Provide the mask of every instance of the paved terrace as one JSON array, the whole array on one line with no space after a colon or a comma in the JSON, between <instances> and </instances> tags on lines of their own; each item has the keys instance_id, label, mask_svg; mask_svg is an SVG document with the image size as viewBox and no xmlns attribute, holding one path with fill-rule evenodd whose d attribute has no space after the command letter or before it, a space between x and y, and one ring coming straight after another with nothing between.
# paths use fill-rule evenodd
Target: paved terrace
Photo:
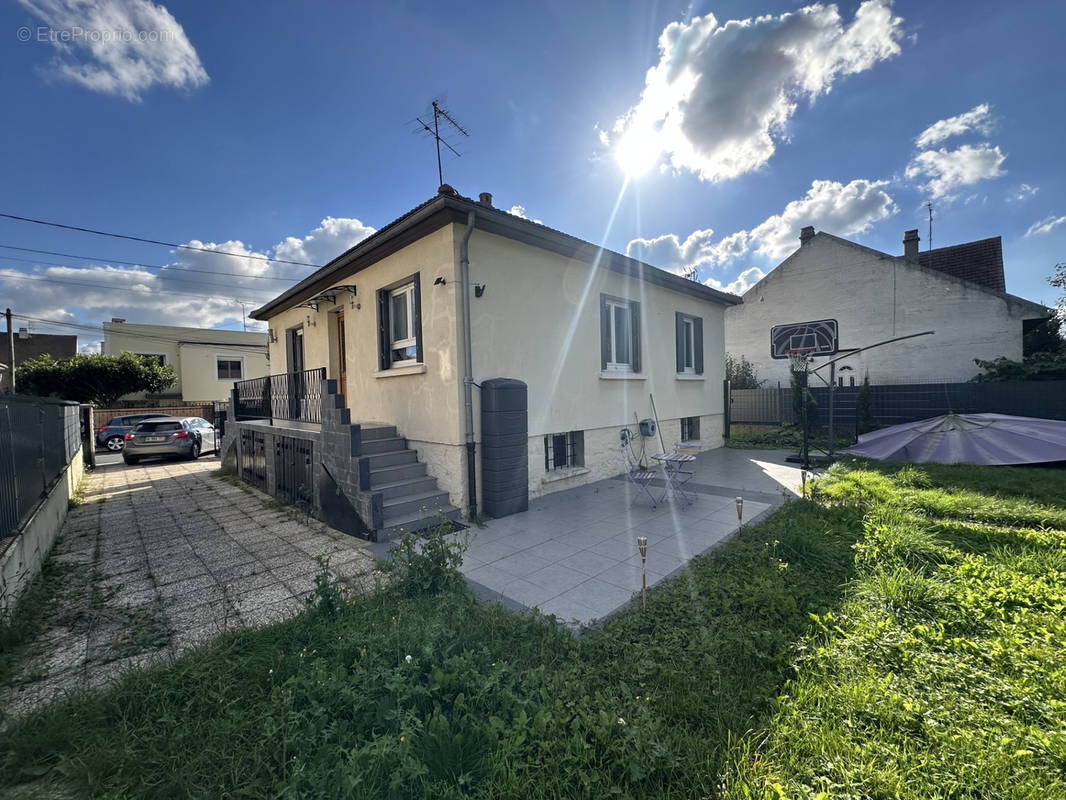
<instances>
[{"instance_id":1,"label":"paved terrace","mask_svg":"<svg viewBox=\"0 0 1066 800\"><path fill-rule=\"evenodd\" d=\"M649 587L680 572L687 561L708 550L738 530L735 497L744 497L744 525L782 504L786 495L797 495L801 481L800 468L784 463L789 451L745 451L720 448L698 455L694 475L686 488L697 497L689 506L669 499L652 510L649 499L623 478L614 478L532 500L529 511L489 522L483 529L471 528L462 570L479 597L498 600L515 609L536 608L574 625L589 625L626 606L641 589L641 559L637 547L637 537L648 537L647 580ZM663 484L661 479L652 494L660 495Z\"/></svg>"}]
</instances>

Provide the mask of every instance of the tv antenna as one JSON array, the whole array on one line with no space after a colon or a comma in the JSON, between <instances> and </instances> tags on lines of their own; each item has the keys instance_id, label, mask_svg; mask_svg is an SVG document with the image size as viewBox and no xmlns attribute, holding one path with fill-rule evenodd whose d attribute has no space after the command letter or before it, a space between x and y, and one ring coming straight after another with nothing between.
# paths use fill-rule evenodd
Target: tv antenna
<instances>
[{"instance_id":1,"label":"tv antenna","mask_svg":"<svg viewBox=\"0 0 1066 800\"><path fill-rule=\"evenodd\" d=\"M441 145L445 145L457 158L462 156L439 132L439 124L442 119L449 124L462 136L469 136L468 132L435 99L431 104L433 117L432 122L432 128L428 118L429 112L416 119L421 126L422 130L428 133L435 139L437 156L439 184L443 185L443 181L441 157Z\"/></svg>"},{"instance_id":2,"label":"tv antenna","mask_svg":"<svg viewBox=\"0 0 1066 800\"><path fill-rule=\"evenodd\" d=\"M929 225L928 250L932 250L933 232L932 233L933 226L933 205L930 201L926 201L925 206L928 211Z\"/></svg>"}]
</instances>

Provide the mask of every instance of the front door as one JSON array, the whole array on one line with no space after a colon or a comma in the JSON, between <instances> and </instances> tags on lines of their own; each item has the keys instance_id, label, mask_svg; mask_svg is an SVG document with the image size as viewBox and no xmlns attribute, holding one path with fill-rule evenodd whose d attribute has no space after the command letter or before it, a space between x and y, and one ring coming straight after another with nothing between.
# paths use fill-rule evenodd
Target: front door
<instances>
[{"instance_id":1,"label":"front door","mask_svg":"<svg viewBox=\"0 0 1066 800\"><path fill-rule=\"evenodd\" d=\"M347 384L346 355L345 321L343 310L336 315L337 332L336 339L338 350L338 382L339 390L345 398L345 405L347 408L347 401L346 397L348 393Z\"/></svg>"}]
</instances>

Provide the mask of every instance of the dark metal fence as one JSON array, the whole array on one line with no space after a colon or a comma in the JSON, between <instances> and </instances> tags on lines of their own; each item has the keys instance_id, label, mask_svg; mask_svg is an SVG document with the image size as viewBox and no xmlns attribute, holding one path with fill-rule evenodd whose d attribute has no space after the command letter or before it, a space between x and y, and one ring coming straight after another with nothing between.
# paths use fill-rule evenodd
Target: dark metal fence
<instances>
[{"instance_id":1,"label":"dark metal fence","mask_svg":"<svg viewBox=\"0 0 1066 800\"><path fill-rule=\"evenodd\" d=\"M11 536L25 518L52 486L79 449L81 441L80 404L43 398L14 396L2 396L0 400L0 540Z\"/></svg>"},{"instance_id":2,"label":"dark metal fence","mask_svg":"<svg viewBox=\"0 0 1066 800\"><path fill-rule=\"evenodd\" d=\"M241 471L241 477L258 488L266 491L267 483L266 439L263 432L246 429L241 429L239 442Z\"/></svg>"},{"instance_id":3,"label":"dark metal fence","mask_svg":"<svg viewBox=\"0 0 1066 800\"><path fill-rule=\"evenodd\" d=\"M321 385L326 373L325 368L316 368L299 372L281 374L234 382L236 401L234 412L234 420L266 419L272 421L276 419L317 423L321 422Z\"/></svg>"},{"instance_id":4,"label":"dark metal fence","mask_svg":"<svg viewBox=\"0 0 1066 800\"><path fill-rule=\"evenodd\" d=\"M875 424L886 426L953 413L993 413L1066 420L1066 381L1011 381L979 383L927 383L871 385ZM781 425L794 422L791 388L732 390L730 403L732 423L767 424ZM861 386L834 388L833 408L835 425L845 428L856 424L856 399ZM825 386L812 386L811 391L817 404L812 425L827 426L829 411L829 389Z\"/></svg>"},{"instance_id":5,"label":"dark metal fence","mask_svg":"<svg viewBox=\"0 0 1066 800\"><path fill-rule=\"evenodd\" d=\"M275 449L275 458L274 462L276 486L275 495L284 499L296 506L309 509L313 506L314 494L314 444L313 440L287 436L277 436L274 441Z\"/></svg>"}]
</instances>

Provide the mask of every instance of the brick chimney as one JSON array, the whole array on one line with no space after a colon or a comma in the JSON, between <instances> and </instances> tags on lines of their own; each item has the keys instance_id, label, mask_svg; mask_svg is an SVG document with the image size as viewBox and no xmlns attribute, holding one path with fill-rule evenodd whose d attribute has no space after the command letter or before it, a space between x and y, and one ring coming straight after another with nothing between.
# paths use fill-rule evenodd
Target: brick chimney
<instances>
[{"instance_id":1,"label":"brick chimney","mask_svg":"<svg viewBox=\"0 0 1066 800\"><path fill-rule=\"evenodd\" d=\"M801 229L800 238L801 246L805 245L815 237L815 231L813 226L806 226Z\"/></svg>"},{"instance_id":2,"label":"brick chimney","mask_svg":"<svg viewBox=\"0 0 1066 800\"><path fill-rule=\"evenodd\" d=\"M479 204L491 208L493 207L492 198L492 194L487 192L481 192L479 195Z\"/></svg>"},{"instance_id":3,"label":"brick chimney","mask_svg":"<svg viewBox=\"0 0 1066 800\"><path fill-rule=\"evenodd\" d=\"M914 229L905 231L903 241L905 260L917 263L919 260L919 244L920 240L917 229Z\"/></svg>"}]
</instances>

